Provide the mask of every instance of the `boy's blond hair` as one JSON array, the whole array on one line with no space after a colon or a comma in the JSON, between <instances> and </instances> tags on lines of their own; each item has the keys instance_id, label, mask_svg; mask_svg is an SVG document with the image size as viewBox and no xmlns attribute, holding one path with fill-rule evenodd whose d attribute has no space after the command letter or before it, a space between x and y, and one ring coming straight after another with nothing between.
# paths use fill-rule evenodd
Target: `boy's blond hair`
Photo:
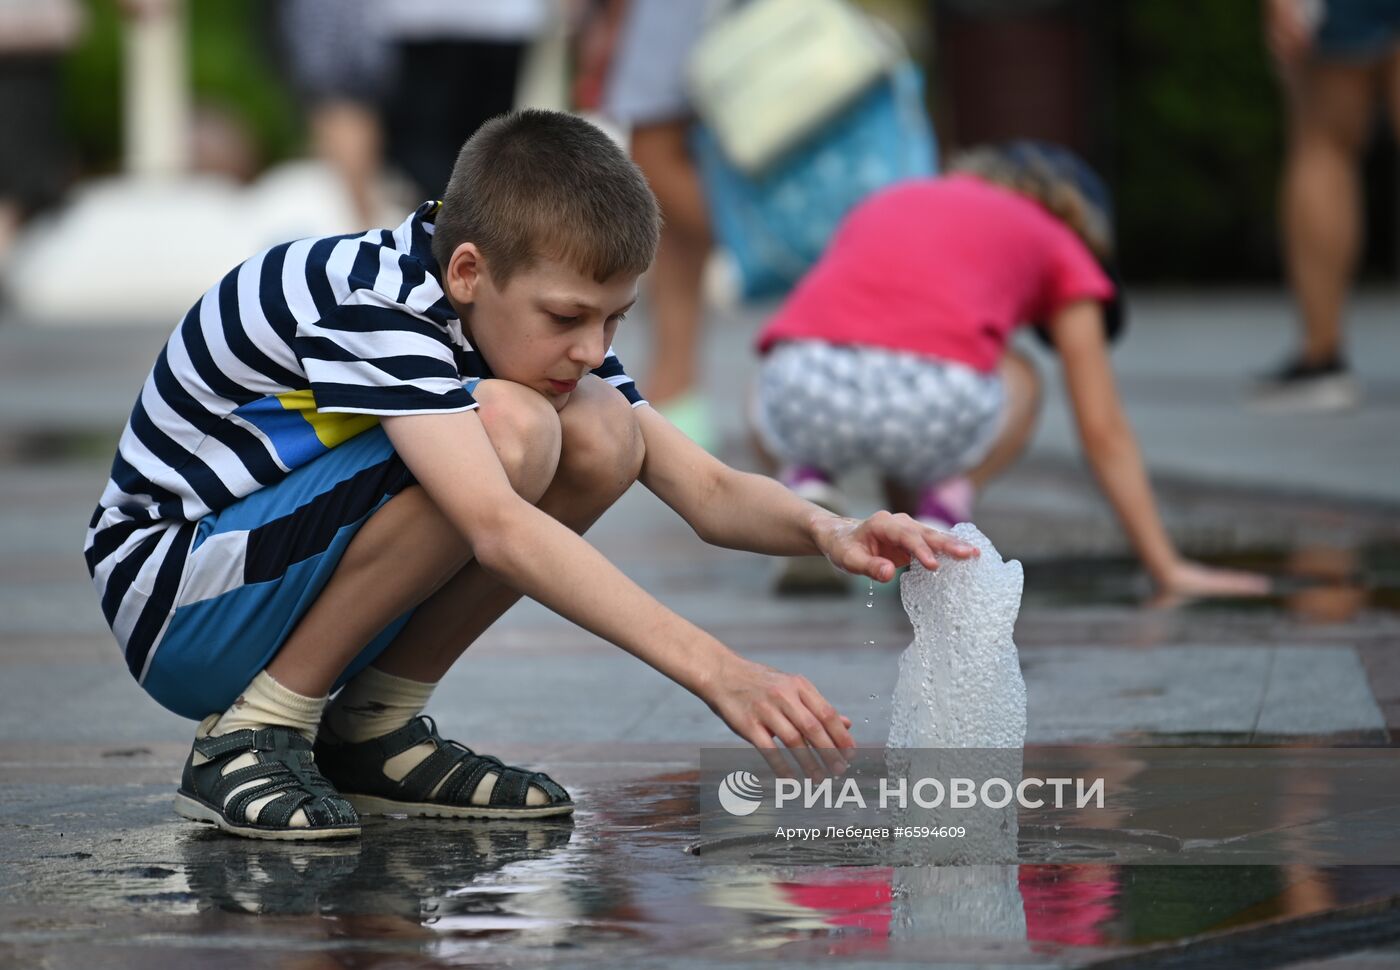
<instances>
[{"instance_id":1,"label":"boy's blond hair","mask_svg":"<svg viewBox=\"0 0 1400 970\"><path fill-rule=\"evenodd\" d=\"M1048 156L1037 156L1034 150L1027 151L1023 144L1017 158L998 146L983 146L959 153L948 163L947 173L964 172L1031 198L1071 229L1101 261L1111 260L1114 254L1114 243L1110 215L1086 196L1074 183L1059 171Z\"/></svg>"},{"instance_id":2,"label":"boy's blond hair","mask_svg":"<svg viewBox=\"0 0 1400 970\"><path fill-rule=\"evenodd\" d=\"M580 118L560 112L528 110L499 115L483 124L460 150L435 220L432 253L444 271L452 254L462 242L474 242L484 255L491 280L503 288L516 273L529 268L543 257L558 259L601 282L623 273L639 275L652 263L660 231L660 209L640 170L604 132Z\"/></svg>"}]
</instances>

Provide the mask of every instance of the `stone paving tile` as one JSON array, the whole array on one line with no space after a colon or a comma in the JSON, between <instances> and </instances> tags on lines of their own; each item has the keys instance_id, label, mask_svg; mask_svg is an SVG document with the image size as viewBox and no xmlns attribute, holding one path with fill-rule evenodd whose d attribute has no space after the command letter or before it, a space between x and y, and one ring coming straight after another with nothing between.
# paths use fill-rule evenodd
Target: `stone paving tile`
<instances>
[{"instance_id":1,"label":"stone paving tile","mask_svg":"<svg viewBox=\"0 0 1400 970\"><path fill-rule=\"evenodd\" d=\"M1283 970L1392 970L1400 965L1400 946L1388 948L1369 949L1359 952L1321 960L1308 960L1296 963L1286 964Z\"/></svg>"},{"instance_id":2,"label":"stone paving tile","mask_svg":"<svg viewBox=\"0 0 1400 970\"><path fill-rule=\"evenodd\" d=\"M1384 717L1370 690L1365 673L1354 651L1342 650L1313 650L1303 647L1280 647L1275 649L1264 698L1254 730L1262 734L1306 733L1321 734L1351 730L1379 729L1385 726Z\"/></svg>"},{"instance_id":3,"label":"stone paving tile","mask_svg":"<svg viewBox=\"0 0 1400 970\"><path fill-rule=\"evenodd\" d=\"M403 921L378 936L337 925L259 919L260 950L238 915L208 911L175 877L189 829L168 813L169 790L187 747L191 724L158 708L133 684L102 623L79 553L83 527L103 480L111 445L164 330L32 331L0 325L0 571L0 874L25 845L79 874L84 860L62 860L67 839L133 838L98 859L121 868L145 853L173 875L102 884L114 917L84 915L90 901L76 901L58 921L23 904L0 906L0 964L282 966L292 950L309 959L455 964L485 958L492 930L470 913L437 930ZM1251 607L1146 609L1134 567L1099 568L1123 552L1123 540L1082 466L1053 387L1044 427L1031 458L989 492L978 515L1000 549L1028 564L1028 593L1017 632L1029 687L1032 743L1116 737L1238 744L1242 739L1382 743L1400 724L1400 615L1377 603L1324 623L1289 596ZM1154 469L1168 527L1193 551L1226 554L1312 545L1400 547L1400 482L1394 449L1377 448L1400 418L1394 299L1369 297L1360 301L1356 333L1369 396L1366 410L1341 420L1276 421L1240 410L1242 379L1281 345L1280 300L1203 302L1157 297L1135 306L1135 336L1115 354L1127 404ZM446 679L432 705L444 731L513 760L544 766L594 804L608 803L612 785L642 785L692 765L699 745L737 742L703 704L617 650L527 602L500 622ZM771 565L759 557L702 546L655 498L635 489L590 535L607 556L663 600L753 658L809 674L851 717L863 744L884 739L896 660L911 635L893 586L817 600L776 600L767 593ZM747 311L720 322L707 351L725 457L748 467L740 420L748 337L758 317ZM640 794L625 825L584 831L592 842L640 852L595 858L626 867L642 883L658 861L643 844L672 795L666 782ZM1019 945L940 950L940 958L1013 965L1077 965L1130 951L1029 948ZM736 929L696 899L685 875L678 884L656 879L651 907L719 934ZM893 941L878 963L885 967L930 956L927 946ZM826 954L826 939L786 948L780 958L800 963ZM700 949L671 948L666 966L714 965ZM874 482L859 478L849 486L858 511L876 507ZM646 327L637 325L622 338L623 359L641 360ZM23 829L40 805L54 817L42 831ZM1089 566L1083 588L1064 582L1065 570ZM198 870L215 855L201 841L189 865ZM1192 350L1209 335L1213 350L1207 359ZM590 871L586 885L616 885Z\"/></svg>"},{"instance_id":4,"label":"stone paving tile","mask_svg":"<svg viewBox=\"0 0 1400 970\"><path fill-rule=\"evenodd\" d=\"M1297 647L1280 648L1204 645L1152 648L1129 652L1103 647L1044 648L1028 652L1024 660L1029 702L1030 737L1035 742L1095 740L1132 733L1155 734L1321 735L1336 732L1384 730L1385 724L1353 650Z\"/></svg>"},{"instance_id":5,"label":"stone paving tile","mask_svg":"<svg viewBox=\"0 0 1400 970\"><path fill-rule=\"evenodd\" d=\"M1382 734L1386 726L1353 651L1343 648L1210 646L1162 646L1129 651L1108 647L1057 646L1028 649L1022 654L1028 693L1028 743L1098 741L1147 735L1316 736L1345 732ZM539 654L525 656L494 643L483 643L449 673L436 693L431 710L446 731L470 741L529 743L627 741L733 743L732 734L700 701L636 661L607 646L570 651L566 665L558 656L546 661L550 672L541 676ZM115 741L176 740L189 734L188 723L159 709L141 693L113 653L106 661L7 662L0 692L0 737L13 741L68 740ZM790 650L748 650L754 660L803 671L853 723L853 733L861 744L881 744L888 729L888 706L896 673L897 649L869 648L804 652L800 659ZM55 724L48 712L65 708L82 710L82 717Z\"/></svg>"}]
</instances>

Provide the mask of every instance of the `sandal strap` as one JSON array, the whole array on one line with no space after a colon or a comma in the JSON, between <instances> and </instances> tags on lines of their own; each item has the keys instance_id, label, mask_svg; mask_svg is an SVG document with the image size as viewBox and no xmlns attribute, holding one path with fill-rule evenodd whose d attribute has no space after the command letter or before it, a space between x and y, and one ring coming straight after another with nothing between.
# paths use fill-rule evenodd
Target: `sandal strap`
<instances>
[{"instance_id":1,"label":"sandal strap","mask_svg":"<svg viewBox=\"0 0 1400 970\"><path fill-rule=\"evenodd\" d=\"M220 800L215 803L222 806L225 814L234 819L248 819L247 809L250 804L257 799L274 795L278 795L276 802L284 801L288 795L299 801L304 797L308 799L314 797L297 789L294 781L285 778L262 785L253 786L239 793L226 803ZM259 814L260 823L265 824L264 816ZM286 815L290 817L290 810ZM268 808L274 803L270 802Z\"/></svg>"},{"instance_id":2,"label":"sandal strap","mask_svg":"<svg viewBox=\"0 0 1400 970\"><path fill-rule=\"evenodd\" d=\"M323 776L314 762L312 744L300 733L289 727L274 726L257 729L246 729L219 736L196 739L192 750L209 760L194 766L192 756L187 768L188 782L194 793L220 810L228 819L248 822L247 807L256 800L276 796L259 810L258 825L284 828L298 809L303 809L311 826L354 824L359 820L353 808ZM223 768L232 760L248 752L258 755L256 763L224 773ZM249 786L230 797L231 793L244 784Z\"/></svg>"},{"instance_id":3,"label":"sandal strap","mask_svg":"<svg viewBox=\"0 0 1400 970\"><path fill-rule=\"evenodd\" d=\"M291 728L273 726L257 729L244 729L219 736L196 739L194 749L209 759L220 758L229 753L255 751L302 750L310 752L313 746L303 735Z\"/></svg>"},{"instance_id":4,"label":"sandal strap","mask_svg":"<svg viewBox=\"0 0 1400 970\"><path fill-rule=\"evenodd\" d=\"M451 804L470 804L472 797L485 776L504 767L500 759L487 755L476 755L476 761L464 767L444 785L443 790L439 793L442 799Z\"/></svg>"},{"instance_id":5,"label":"sandal strap","mask_svg":"<svg viewBox=\"0 0 1400 970\"><path fill-rule=\"evenodd\" d=\"M269 824L281 827L288 825L292 816L298 809L302 810L311 826L336 826L355 823L359 820L352 806L340 796L315 796L303 791L289 790L263 807L259 814L259 824Z\"/></svg>"},{"instance_id":6,"label":"sandal strap","mask_svg":"<svg viewBox=\"0 0 1400 970\"><path fill-rule=\"evenodd\" d=\"M527 802L530 781L532 773L515 767L506 767L501 770L493 787L489 801L490 807L524 807Z\"/></svg>"},{"instance_id":7,"label":"sandal strap","mask_svg":"<svg viewBox=\"0 0 1400 970\"><path fill-rule=\"evenodd\" d=\"M557 802L568 801L570 797L565 789L542 771L532 773L531 784L539 787L549 799L551 804Z\"/></svg>"},{"instance_id":8,"label":"sandal strap","mask_svg":"<svg viewBox=\"0 0 1400 970\"><path fill-rule=\"evenodd\" d=\"M404 792L416 799L420 796L424 799L439 786L466 759L474 755L467 749L444 742L400 780L399 785Z\"/></svg>"},{"instance_id":9,"label":"sandal strap","mask_svg":"<svg viewBox=\"0 0 1400 970\"><path fill-rule=\"evenodd\" d=\"M490 807L526 808L530 787L537 786L546 794L550 804L569 801L568 793L544 773L506 765L497 757L478 753L458 743L442 739L431 716L419 715L401 728L380 737L360 742L324 743L318 750L318 761L344 792L371 794L400 801L468 806L482 780L491 772L497 775L487 803ZM424 742L432 742L436 749L396 783L382 773L385 761Z\"/></svg>"},{"instance_id":10,"label":"sandal strap","mask_svg":"<svg viewBox=\"0 0 1400 970\"><path fill-rule=\"evenodd\" d=\"M366 746L375 746L382 756L382 760L386 761L426 741L432 741L440 748L444 743L443 739L439 736L434 722L427 716L421 715L411 720L403 727L387 734L361 743Z\"/></svg>"}]
</instances>

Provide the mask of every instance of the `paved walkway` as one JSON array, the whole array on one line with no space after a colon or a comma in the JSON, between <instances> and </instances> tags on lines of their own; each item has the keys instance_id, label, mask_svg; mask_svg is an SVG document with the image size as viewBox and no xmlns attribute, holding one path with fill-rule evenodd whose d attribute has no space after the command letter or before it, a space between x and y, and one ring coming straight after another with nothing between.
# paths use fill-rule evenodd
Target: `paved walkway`
<instances>
[{"instance_id":1,"label":"paved walkway","mask_svg":"<svg viewBox=\"0 0 1400 970\"><path fill-rule=\"evenodd\" d=\"M3 320L0 324L0 600L0 909L0 958L121 965L180 959L253 966L273 961L246 949L252 934L271 933L276 947L329 953L360 948L441 962L558 958L557 941L582 940L601 959L621 939L632 957L667 954L668 963L759 959L764 952L801 960L845 938L753 869L720 886L693 871L680 850L693 833L693 790L682 782L699 746L733 740L703 704L617 651L529 602L511 612L443 683L432 708L445 732L502 755L548 765L586 804L571 836L558 845L529 832L499 832L479 845L454 839L441 858L410 847L437 842L431 830L379 835L354 853L280 854L214 839L171 818L167 800L191 725L156 708L130 680L104 628L79 556L83 527L103 481L112 443L164 331L96 326L34 330ZM1242 379L1283 352L1287 309L1277 298L1152 296L1137 300L1132 336L1116 354L1124 395L1159 484L1168 525L1194 553L1296 573L1339 560L1320 596L1299 580L1265 603L1149 609L1108 514L1078 462L1063 406L1054 391L1032 457L989 492L978 519L1005 554L1028 563L1027 592L1017 633L1028 687L1031 743L1128 741L1384 743L1400 725L1399 597L1400 471L1400 299L1367 296L1356 308L1354 355L1368 387L1367 405L1354 415L1288 420L1242 410ZM705 547L650 494L634 489L590 536L612 560L663 600L753 658L806 673L851 717L863 743L882 742L897 657L911 635L892 586L816 600L776 600L766 592L770 565L757 556ZM1274 887L1245 889L1162 938L1223 932L1237 912L1313 920L1400 891L1379 877L1368 890L1293 872ZM1023 965L1078 965L1147 946L1152 934L1114 931L1087 948L1035 946L1036 936L956 947L916 920L881 953L851 950L851 961L946 956ZM720 323L709 356L725 455L743 463L741 403L752 314ZM337 942L320 918L252 926L228 914L244 909L319 914L351 888L365 926ZM1121 927L1139 876L1126 867L1103 918ZM624 360L640 359L644 317L620 345ZM267 895L300 871L308 898ZM871 483L853 483L855 500L873 508ZM1171 891L1201 899L1204 887L1179 884ZM728 951L699 937L744 941ZM447 922L419 918L431 902Z\"/></svg>"}]
</instances>

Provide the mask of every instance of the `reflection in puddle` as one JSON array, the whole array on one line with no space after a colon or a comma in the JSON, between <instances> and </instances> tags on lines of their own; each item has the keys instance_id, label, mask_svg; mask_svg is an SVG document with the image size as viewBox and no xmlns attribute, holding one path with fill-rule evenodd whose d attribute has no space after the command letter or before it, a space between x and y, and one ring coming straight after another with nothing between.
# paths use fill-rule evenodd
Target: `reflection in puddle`
<instances>
[{"instance_id":1,"label":"reflection in puddle","mask_svg":"<svg viewBox=\"0 0 1400 970\"><path fill-rule=\"evenodd\" d=\"M138 877L147 887L146 909L192 913L201 933L248 932L245 915L257 914L259 933L294 934L300 947L363 945L403 947L450 962L505 963L548 956L711 955L787 950L800 957L811 945L830 955L899 955L912 945L929 954L954 950L1028 954L1048 946L1121 947L1170 941L1400 894L1400 866L1144 866L1098 863L958 867L794 865L772 860L726 864L703 861L683 851L700 830L697 774L675 773L617 786L570 821L470 823L392 820L370 823L359 843L329 846L245 842L178 826L178 861ZM157 897L180 896L169 908Z\"/></svg>"},{"instance_id":2,"label":"reflection in puddle","mask_svg":"<svg viewBox=\"0 0 1400 970\"><path fill-rule=\"evenodd\" d=\"M551 907L545 901L575 831L567 819L454 826L430 820L369 821L362 839L334 844L282 844L232 839L211 831L198 831L182 841L189 889L207 906L227 912L267 915L379 915L399 917L426 926L452 921L457 927L501 928L542 921ZM570 907L557 906L557 915L567 922ZM524 910L513 903L524 898L531 902Z\"/></svg>"},{"instance_id":3,"label":"reflection in puddle","mask_svg":"<svg viewBox=\"0 0 1400 970\"><path fill-rule=\"evenodd\" d=\"M1334 623L1348 621L1367 609L1400 613L1400 544L1380 543L1354 548L1318 545L1286 550L1256 550L1194 556L1207 564L1266 573L1275 581L1272 595L1254 599L1222 599L1181 602L1155 601L1154 605L1185 606L1198 610L1280 609L1303 622ZM1129 605L1151 602L1146 582L1134 560L1114 557L1038 560L1025 563L1026 584L1025 603L1030 606Z\"/></svg>"},{"instance_id":4,"label":"reflection in puddle","mask_svg":"<svg viewBox=\"0 0 1400 970\"><path fill-rule=\"evenodd\" d=\"M1400 893L1400 867L1203 866L1183 867L1082 864L935 868L851 867L744 867L711 871L706 903L735 911L747 925L748 943L765 948L816 937L847 941L847 951L881 949L891 941L995 940L1078 946L1131 946L1167 942L1288 917L1298 917Z\"/></svg>"}]
</instances>

